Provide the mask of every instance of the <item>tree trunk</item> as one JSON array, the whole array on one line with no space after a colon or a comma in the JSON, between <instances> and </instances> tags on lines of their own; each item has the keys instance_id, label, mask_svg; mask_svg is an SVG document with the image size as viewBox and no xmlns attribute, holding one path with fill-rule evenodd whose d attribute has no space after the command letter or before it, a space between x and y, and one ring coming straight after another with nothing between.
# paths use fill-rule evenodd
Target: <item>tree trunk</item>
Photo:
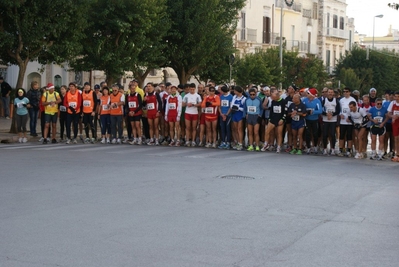
<instances>
[{"instance_id":1,"label":"tree trunk","mask_svg":"<svg viewBox=\"0 0 399 267\"><path fill-rule=\"evenodd\" d=\"M19 65L19 72L16 86L15 90L16 89L22 88L24 78L29 60L27 59L24 61L19 62L18 67ZM16 109L14 108L11 125L9 132L10 133L16 134L17 133L16 122ZM14 99L10 99L10 105L13 105Z\"/></svg>"},{"instance_id":2,"label":"tree trunk","mask_svg":"<svg viewBox=\"0 0 399 267\"><path fill-rule=\"evenodd\" d=\"M139 81L138 86L141 88L145 87L144 86L145 79L146 79L151 70L151 68L147 68L145 72L141 73L137 73L139 74L134 77L138 80L138 83Z\"/></svg>"}]
</instances>

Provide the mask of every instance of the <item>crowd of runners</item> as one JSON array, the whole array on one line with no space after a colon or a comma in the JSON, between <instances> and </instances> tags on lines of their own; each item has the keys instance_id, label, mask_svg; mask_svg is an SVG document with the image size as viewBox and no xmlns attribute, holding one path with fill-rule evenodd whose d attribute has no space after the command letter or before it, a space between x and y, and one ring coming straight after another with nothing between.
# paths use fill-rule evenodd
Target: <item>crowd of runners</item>
<instances>
[{"instance_id":1,"label":"crowd of runners","mask_svg":"<svg viewBox=\"0 0 399 267\"><path fill-rule=\"evenodd\" d=\"M351 157L358 159L367 158L381 160L386 158L399 163L399 92L385 91L384 99L377 97L377 89L371 88L368 94L361 96L357 90L323 88L320 93L314 88L306 88L300 89L293 85L282 92L273 87L251 85L246 87L221 85L216 86L213 82L203 85L190 84L175 86L169 83L147 83L143 89L139 88L137 80L132 80L127 93L119 83L109 86L104 82L93 87L87 82L80 90L74 82L62 87L56 92L53 84L49 84L44 88L39 88L38 82L32 82L31 87L26 93L24 89L18 89L14 103L16 110L16 119L20 143L27 142L26 127L29 116L30 136L37 136L36 125L40 117L42 135L40 140L43 144L63 142L67 144L77 143L79 139L86 143L145 145L183 146L241 150L286 152L294 155L309 154L333 155ZM369 135L371 140L371 153L367 154ZM101 135L97 136L97 129L101 129Z\"/></svg>"}]
</instances>

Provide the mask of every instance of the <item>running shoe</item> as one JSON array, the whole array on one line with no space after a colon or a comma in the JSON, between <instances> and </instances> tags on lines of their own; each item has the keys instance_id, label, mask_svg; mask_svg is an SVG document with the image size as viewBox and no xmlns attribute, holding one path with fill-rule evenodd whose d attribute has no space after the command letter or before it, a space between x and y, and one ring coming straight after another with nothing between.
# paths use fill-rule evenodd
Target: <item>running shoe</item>
<instances>
[{"instance_id":1,"label":"running shoe","mask_svg":"<svg viewBox=\"0 0 399 267\"><path fill-rule=\"evenodd\" d=\"M66 140L66 144L70 144L71 140L67 138Z\"/></svg>"},{"instance_id":2,"label":"running shoe","mask_svg":"<svg viewBox=\"0 0 399 267\"><path fill-rule=\"evenodd\" d=\"M251 145L250 145L247 150L248 151L254 151L254 147Z\"/></svg>"},{"instance_id":3,"label":"running shoe","mask_svg":"<svg viewBox=\"0 0 399 267\"><path fill-rule=\"evenodd\" d=\"M26 137L25 137L22 139L22 143L26 143L28 141Z\"/></svg>"},{"instance_id":4,"label":"running shoe","mask_svg":"<svg viewBox=\"0 0 399 267\"><path fill-rule=\"evenodd\" d=\"M302 150L298 149L296 153L296 155L302 155Z\"/></svg>"},{"instance_id":5,"label":"running shoe","mask_svg":"<svg viewBox=\"0 0 399 267\"><path fill-rule=\"evenodd\" d=\"M76 138L74 139L73 140L73 144L77 144L77 142Z\"/></svg>"},{"instance_id":6,"label":"running shoe","mask_svg":"<svg viewBox=\"0 0 399 267\"><path fill-rule=\"evenodd\" d=\"M192 141L191 145L192 147L196 147L198 145L194 142L196 141Z\"/></svg>"},{"instance_id":7,"label":"running shoe","mask_svg":"<svg viewBox=\"0 0 399 267\"><path fill-rule=\"evenodd\" d=\"M217 147L220 149L225 149L226 148L226 144L223 142Z\"/></svg>"},{"instance_id":8,"label":"running shoe","mask_svg":"<svg viewBox=\"0 0 399 267\"><path fill-rule=\"evenodd\" d=\"M111 142L112 144L116 144L116 139L114 137Z\"/></svg>"},{"instance_id":9,"label":"running shoe","mask_svg":"<svg viewBox=\"0 0 399 267\"><path fill-rule=\"evenodd\" d=\"M117 144L121 144L121 139L119 137L116 142Z\"/></svg>"},{"instance_id":10,"label":"running shoe","mask_svg":"<svg viewBox=\"0 0 399 267\"><path fill-rule=\"evenodd\" d=\"M255 149L255 151L259 152L260 151L260 147L258 146L256 146Z\"/></svg>"},{"instance_id":11,"label":"running shoe","mask_svg":"<svg viewBox=\"0 0 399 267\"><path fill-rule=\"evenodd\" d=\"M52 139L51 143L54 144L58 143L57 142L57 140L56 139Z\"/></svg>"},{"instance_id":12,"label":"running shoe","mask_svg":"<svg viewBox=\"0 0 399 267\"><path fill-rule=\"evenodd\" d=\"M264 152L267 150L268 150L269 146L269 144L265 143L262 148L261 151Z\"/></svg>"},{"instance_id":13,"label":"running shoe","mask_svg":"<svg viewBox=\"0 0 399 267\"><path fill-rule=\"evenodd\" d=\"M23 142L23 138L19 138L18 141L20 143L22 143Z\"/></svg>"},{"instance_id":14,"label":"running shoe","mask_svg":"<svg viewBox=\"0 0 399 267\"><path fill-rule=\"evenodd\" d=\"M102 138L101 143L101 144L105 144L106 142L105 138Z\"/></svg>"},{"instance_id":15,"label":"running shoe","mask_svg":"<svg viewBox=\"0 0 399 267\"><path fill-rule=\"evenodd\" d=\"M293 148L295 149L293 149L289 152L292 156L293 155L297 153L297 149Z\"/></svg>"}]
</instances>

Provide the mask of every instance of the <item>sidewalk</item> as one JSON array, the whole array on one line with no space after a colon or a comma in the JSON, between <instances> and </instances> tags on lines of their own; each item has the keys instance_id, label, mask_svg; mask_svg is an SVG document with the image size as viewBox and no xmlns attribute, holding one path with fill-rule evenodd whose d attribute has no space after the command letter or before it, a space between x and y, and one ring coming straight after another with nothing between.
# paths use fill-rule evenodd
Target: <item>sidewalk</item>
<instances>
[{"instance_id":1,"label":"sidewalk","mask_svg":"<svg viewBox=\"0 0 399 267\"><path fill-rule=\"evenodd\" d=\"M0 142L3 143L9 143L18 142L18 135L9 133L10 127L11 127L12 119L5 119L4 117L0 117ZM28 131L27 135L28 141L38 140L40 138L30 136ZM29 125L27 125L28 130L29 132ZM38 127L39 131L40 133L40 127Z\"/></svg>"}]
</instances>

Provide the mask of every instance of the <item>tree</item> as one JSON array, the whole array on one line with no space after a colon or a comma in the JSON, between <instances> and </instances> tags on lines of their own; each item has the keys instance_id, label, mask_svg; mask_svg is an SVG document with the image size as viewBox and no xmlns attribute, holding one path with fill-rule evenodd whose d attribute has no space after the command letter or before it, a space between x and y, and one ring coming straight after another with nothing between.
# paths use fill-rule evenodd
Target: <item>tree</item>
<instances>
[{"instance_id":1,"label":"tree","mask_svg":"<svg viewBox=\"0 0 399 267\"><path fill-rule=\"evenodd\" d=\"M246 55L238 61L238 66L235 68L237 81L242 84L246 84L250 83L275 85L282 82L285 87L294 83L300 87L319 87L324 86L328 76L321 60L315 57L309 56L305 58L299 57L297 52L283 51L283 69L280 68L279 53L278 49L271 48L271 49L257 51L253 54Z\"/></svg>"},{"instance_id":2,"label":"tree","mask_svg":"<svg viewBox=\"0 0 399 267\"><path fill-rule=\"evenodd\" d=\"M353 69L349 68L350 69L342 68L340 72L339 80L346 86L344 87L348 87L354 90L358 90L361 88L361 84L362 82Z\"/></svg>"},{"instance_id":3,"label":"tree","mask_svg":"<svg viewBox=\"0 0 399 267\"><path fill-rule=\"evenodd\" d=\"M14 64L19 66L19 72L16 88L22 87L23 80L29 61L38 59L40 63L45 64L49 62L61 62L78 54L82 46L80 41L83 36L82 32L86 25L86 12L92 1L88 0L77 1L69 0L43 0L39 1L31 0L2 0L0 3L0 61L4 64Z\"/></svg>"},{"instance_id":4,"label":"tree","mask_svg":"<svg viewBox=\"0 0 399 267\"><path fill-rule=\"evenodd\" d=\"M0 3L0 63L7 65L10 64L18 65L19 71L16 86L18 88L22 87L24 77L29 62L37 59L39 63L46 64L50 62L62 62L79 54L82 47L81 40L83 36L83 30L86 26L86 16L91 0L74 1L72 0L43 0L39 1L33 0L2 0ZM10 132L15 134L15 116L13 116Z\"/></svg>"},{"instance_id":5,"label":"tree","mask_svg":"<svg viewBox=\"0 0 399 267\"><path fill-rule=\"evenodd\" d=\"M271 75L272 69L269 64L265 56L266 56L267 52L263 51L259 51L252 54L247 54L237 61L237 65L235 69L235 76L237 84L243 85L251 83L258 84L272 84L275 79L275 76Z\"/></svg>"},{"instance_id":6,"label":"tree","mask_svg":"<svg viewBox=\"0 0 399 267\"><path fill-rule=\"evenodd\" d=\"M366 56L367 51L359 47L355 47L350 54L348 52L345 57L341 57L336 65L335 76L342 79L341 73L342 69L353 69L357 76L361 80L360 88L351 88L354 89L358 89L362 92L367 92L372 87L383 90L388 89L395 90L399 88L396 79L399 72L399 59L394 53L387 51L370 51L369 57Z\"/></svg>"},{"instance_id":7,"label":"tree","mask_svg":"<svg viewBox=\"0 0 399 267\"><path fill-rule=\"evenodd\" d=\"M72 66L77 70L89 70L94 69L104 71L107 77L107 81L110 85L118 78L123 75L125 71L135 70L154 66L152 56L162 48L158 45L169 27L166 11L165 0L115 0L111 1L105 0L99 0L92 7L88 15L91 19L91 25L85 30L84 50L82 56L71 62Z\"/></svg>"},{"instance_id":8,"label":"tree","mask_svg":"<svg viewBox=\"0 0 399 267\"><path fill-rule=\"evenodd\" d=\"M165 39L167 46L165 53L170 61L165 65L174 69L181 83L186 83L192 74L203 70L213 62L214 58L218 57L223 59L228 55L234 52L232 38L236 30L237 15L240 9L244 6L245 0L179 0L167 0L168 13L171 20L171 27Z\"/></svg>"}]
</instances>

